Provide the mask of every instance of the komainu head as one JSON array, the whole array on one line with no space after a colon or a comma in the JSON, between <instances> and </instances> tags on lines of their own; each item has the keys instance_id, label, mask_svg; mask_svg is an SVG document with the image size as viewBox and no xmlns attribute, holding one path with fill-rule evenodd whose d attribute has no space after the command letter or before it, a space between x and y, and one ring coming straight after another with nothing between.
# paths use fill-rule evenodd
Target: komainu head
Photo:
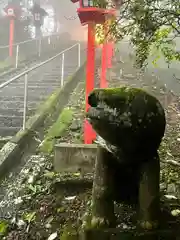
<instances>
[{"instance_id":1,"label":"komainu head","mask_svg":"<svg viewBox=\"0 0 180 240\"><path fill-rule=\"evenodd\" d=\"M94 89L89 96L88 101L89 105L91 106L87 114L87 119L92 125L95 131L108 143L119 149L125 154L129 155L138 154L148 154L150 155L157 151L164 135L166 123L164 109L158 100L153 96L141 89L126 87L122 87L123 88Z\"/></svg>"}]
</instances>

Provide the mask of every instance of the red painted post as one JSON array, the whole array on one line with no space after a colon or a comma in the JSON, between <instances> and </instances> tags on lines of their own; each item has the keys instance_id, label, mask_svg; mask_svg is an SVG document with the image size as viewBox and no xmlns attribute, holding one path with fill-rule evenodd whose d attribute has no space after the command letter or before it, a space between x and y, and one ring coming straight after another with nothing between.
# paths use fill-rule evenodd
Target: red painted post
<instances>
[{"instance_id":1,"label":"red painted post","mask_svg":"<svg viewBox=\"0 0 180 240\"><path fill-rule=\"evenodd\" d=\"M14 35L14 19L12 18L10 19L9 32L9 57L12 57L13 55L13 49Z\"/></svg>"},{"instance_id":2,"label":"red painted post","mask_svg":"<svg viewBox=\"0 0 180 240\"><path fill-rule=\"evenodd\" d=\"M85 102L86 106L85 107L85 111L87 112L89 108L88 99L89 94L94 88L94 84L95 66L95 25L92 23L88 23L88 38L87 55L87 59L86 78L86 83L85 98ZM92 128L92 127L88 121L86 120L85 119L84 128L84 143L87 144L91 144L94 139L95 139L96 135L96 134Z\"/></svg>"},{"instance_id":3,"label":"red painted post","mask_svg":"<svg viewBox=\"0 0 180 240\"><path fill-rule=\"evenodd\" d=\"M88 24L88 37L87 58L86 81L85 102L86 105L85 108L86 113L89 110L88 99L89 93L94 89L95 57L95 23L100 24L105 23L106 19L106 16L110 16L113 17L115 13L114 9L109 10L102 8L97 7L92 4L93 1L77 0L70 0L74 3L79 2L80 7L77 10L78 15L82 25L84 25ZM94 139L96 138L96 134L89 123L85 119L84 126L84 140L85 144L91 144ZM107 63L105 57L106 59L106 46L103 46L102 63L104 65L102 73L102 76L104 76L103 81L101 81L100 85L104 87L106 87L106 73Z\"/></svg>"}]
</instances>

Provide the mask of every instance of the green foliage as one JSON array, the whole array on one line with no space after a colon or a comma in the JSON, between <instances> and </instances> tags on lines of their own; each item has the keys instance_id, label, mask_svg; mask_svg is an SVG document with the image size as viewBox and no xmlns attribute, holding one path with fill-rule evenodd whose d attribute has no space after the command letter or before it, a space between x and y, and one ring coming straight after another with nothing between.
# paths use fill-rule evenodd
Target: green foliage
<instances>
[{"instance_id":1,"label":"green foliage","mask_svg":"<svg viewBox=\"0 0 180 240\"><path fill-rule=\"evenodd\" d=\"M51 127L48 131L46 136L41 146L40 145L40 150L44 153L51 153L53 149L54 142L56 138L60 137L67 128L71 123L73 118L73 112L71 109L67 108L65 108L61 113L58 118L57 120Z\"/></svg>"},{"instance_id":2,"label":"green foliage","mask_svg":"<svg viewBox=\"0 0 180 240\"><path fill-rule=\"evenodd\" d=\"M106 8L108 4L106 0L93 0L93 6L101 8Z\"/></svg>"},{"instance_id":3,"label":"green foliage","mask_svg":"<svg viewBox=\"0 0 180 240\"><path fill-rule=\"evenodd\" d=\"M0 61L0 70L4 68L9 66L10 64L6 61Z\"/></svg>"},{"instance_id":4,"label":"green foliage","mask_svg":"<svg viewBox=\"0 0 180 240\"><path fill-rule=\"evenodd\" d=\"M42 189L41 185L35 185L29 184L27 187L31 192L32 195L36 195L37 193L42 191Z\"/></svg>"},{"instance_id":5,"label":"green foliage","mask_svg":"<svg viewBox=\"0 0 180 240\"><path fill-rule=\"evenodd\" d=\"M0 236L4 236L7 232L8 227L9 225L7 221L1 220L0 223Z\"/></svg>"},{"instance_id":6,"label":"green foliage","mask_svg":"<svg viewBox=\"0 0 180 240\"><path fill-rule=\"evenodd\" d=\"M134 97L139 95L140 93L145 94L145 93L142 89L136 88L123 87L119 88L114 88L98 89L94 89L91 93L90 97L91 97L91 107L93 105L95 108L98 101L105 102L108 104L113 105L120 104L120 106L126 102L127 102L128 105L129 103Z\"/></svg>"},{"instance_id":7,"label":"green foliage","mask_svg":"<svg viewBox=\"0 0 180 240\"><path fill-rule=\"evenodd\" d=\"M35 221L36 217L36 212L32 212L30 213L25 213L23 217L25 221L29 222L27 223L29 224L34 221Z\"/></svg>"},{"instance_id":8,"label":"green foliage","mask_svg":"<svg viewBox=\"0 0 180 240\"><path fill-rule=\"evenodd\" d=\"M77 235L76 228L75 230L72 226L68 225L64 227L62 233L60 234L60 238L58 239L63 240L72 240L70 239L74 240L72 239L77 239Z\"/></svg>"},{"instance_id":9,"label":"green foliage","mask_svg":"<svg viewBox=\"0 0 180 240\"><path fill-rule=\"evenodd\" d=\"M136 62L137 66L142 67L146 65L148 56L153 52L157 52L163 55L167 63L169 63L174 60L180 60L180 52L177 51L176 46L175 38L180 36L180 1L178 0L124 0L119 10L119 18L114 22L110 26L108 34L113 35L116 39L116 41L119 41L126 37L130 38L130 43L135 47Z\"/></svg>"},{"instance_id":10,"label":"green foliage","mask_svg":"<svg viewBox=\"0 0 180 240\"><path fill-rule=\"evenodd\" d=\"M95 39L97 44L102 44L104 40L104 38L105 38L103 25L99 24L97 24L96 27L96 34Z\"/></svg>"}]
</instances>

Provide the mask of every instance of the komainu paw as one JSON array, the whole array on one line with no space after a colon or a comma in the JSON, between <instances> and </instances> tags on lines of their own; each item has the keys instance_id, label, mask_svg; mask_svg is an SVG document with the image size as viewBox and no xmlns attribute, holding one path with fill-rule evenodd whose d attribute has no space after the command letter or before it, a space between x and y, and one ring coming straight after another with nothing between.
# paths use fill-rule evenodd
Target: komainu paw
<instances>
[{"instance_id":1,"label":"komainu paw","mask_svg":"<svg viewBox=\"0 0 180 240\"><path fill-rule=\"evenodd\" d=\"M108 219L100 217L94 217L96 216L92 217L91 223L91 227L94 228L103 228L111 226L110 225L110 223Z\"/></svg>"},{"instance_id":2,"label":"komainu paw","mask_svg":"<svg viewBox=\"0 0 180 240\"><path fill-rule=\"evenodd\" d=\"M158 227L158 221L139 221L139 225L142 229L146 230L150 230L155 229Z\"/></svg>"}]
</instances>

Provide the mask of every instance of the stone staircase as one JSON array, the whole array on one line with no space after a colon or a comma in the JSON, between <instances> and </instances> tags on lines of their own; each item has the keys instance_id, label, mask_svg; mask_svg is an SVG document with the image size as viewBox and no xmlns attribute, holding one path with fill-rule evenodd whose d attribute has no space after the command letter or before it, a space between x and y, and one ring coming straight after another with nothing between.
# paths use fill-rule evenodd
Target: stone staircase
<instances>
[{"instance_id":1,"label":"stone staircase","mask_svg":"<svg viewBox=\"0 0 180 240\"><path fill-rule=\"evenodd\" d=\"M24 59L20 59L18 63L18 67L16 69L15 67L15 63L6 67L2 68L4 69L0 71L0 82L2 78L7 80L7 78L9 79L14 76L22 72L22 70L28 68L26 67L31 67L35 65L35 63L39 63L51 57L52 57L61 51L76 43L73 41L66 42L62 41L60 41L55 44L57 45L47 45L47 47L42 50L44 50L39 58L37 50L35 53L35 50L27 55L27 52Z\"/></svg>"},{"instance_id":2,"label":"stone staircase","mask_svg":"<svg viewBox=\"0 0 180 240\"><path fill-rule=\"evenodd\" d=\"M24 91L24 90L24 77L22 77L0 90L0 137L12 136L18 132L22 128L23 118ZM39 105L48 98L49 95L52 94L55 89L60 86L61 72L61 57L59 57L39 68L34 71L30 72L28 76L28 91L27 114L27 120L33 114L37 107ZM65 84L68 77L72 75L76 71L78 63L78 51L77 47L75 47L69 51L65 53L64 84ZM0 84L6 81L12 77L17 75L17 71L22 72L19 68L14 74L10 74L0 77ZM61 51L68 47L72 46L74 43L70 42L65 44L62 44L62 48L58 48L58 52L56 49L56 54ZM81 56L85 55L83 49ZM34 62L34 64L31 63L32 66L38 62Z\"/></svg>"}]
</instances>

